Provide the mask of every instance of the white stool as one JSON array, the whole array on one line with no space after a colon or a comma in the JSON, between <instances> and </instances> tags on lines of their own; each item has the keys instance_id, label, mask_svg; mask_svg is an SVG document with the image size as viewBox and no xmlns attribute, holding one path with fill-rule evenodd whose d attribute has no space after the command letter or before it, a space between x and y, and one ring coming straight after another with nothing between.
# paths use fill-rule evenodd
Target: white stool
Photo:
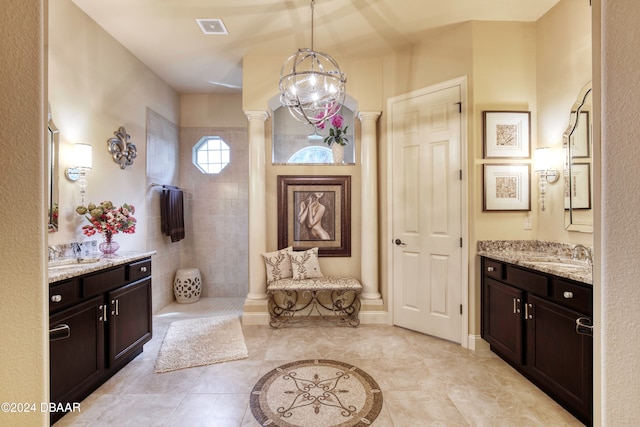
<instances>
[{"instance_id":1,"label":"white stool","mask_svg":"<svg viewBox=\"0 0 640 427\"><path fill-rule=\"evenodd\" d=\"M197 301L200 297L202 288L200 272L198 268L183 268L176 271L174 282L174 293L177 303L192 303Z\"/></svg>"}]
</instances>

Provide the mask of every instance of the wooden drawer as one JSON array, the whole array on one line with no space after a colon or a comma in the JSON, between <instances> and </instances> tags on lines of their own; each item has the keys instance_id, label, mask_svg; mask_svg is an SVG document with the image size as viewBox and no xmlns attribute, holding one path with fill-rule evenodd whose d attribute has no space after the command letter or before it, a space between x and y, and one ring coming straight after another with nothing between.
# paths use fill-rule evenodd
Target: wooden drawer
<instances>
[{"instance_id":1,"label":"wooden drawer","mask_svg":"<svg viewBox=\"0 0 640 427\"><path fill-rule=\"evenodd\" d=\"M501 280L503 276L504 267L502 263L484 258L483 272L482 273L486 276Z\"/></svg>"},{"instance_id":2,"label":"wooden drawer","mask_svg":"<svg viewBox=\"0 0 640 427\"><path fill-rule=\"evenodd\" d=\"M145 259L130 264L127 268L127 276L129 281L132 282L151 275L151 259Z\"/></svg>"},{"instance_id":3,"label":"wooden drawer","mask_svg":"<svg viewBox=\"0 0 640 427\"><path fill-rule=\"evenodd\" d=\"M81 300L79 281L75 279L64 281L50 286L49 291L49 309L50 313L67 307Z\"/></svg>"},{"instance_id":4,"label":"wooden drawer","mask_svg":"<svg viewBox=\"0 0 640 427\"><path fill-rule=\"evenodd\" d=\"M85 298L105 292L120 286L126 283L125 272L126 266L121 266L84 277L82 287L83 291L81 295Z\"/></svg>"},{"instance_id":5,"label":"wooden drawer","mask_svg":"<svg viewBox=\"0 0 640 427\"><path fill-rule=\"evenodd\" d=\"M589 316L592 316L592 290L585 286L560 279L554 279L553 294L552 296L555 301L566 307L573 309Z\"/></svg>"},{"instance_id":6,"label":"wooden drawer","mask_svg":"<svg viewBox=\"0 0 640 427\"><path fill-rule=\"evenodd\" d=\"M522 290L536 294L540 296L549 296L549 279L547 276L508 265L506 267L506 276L505 281L510 284Z\"/></svg>"}]
</instances>

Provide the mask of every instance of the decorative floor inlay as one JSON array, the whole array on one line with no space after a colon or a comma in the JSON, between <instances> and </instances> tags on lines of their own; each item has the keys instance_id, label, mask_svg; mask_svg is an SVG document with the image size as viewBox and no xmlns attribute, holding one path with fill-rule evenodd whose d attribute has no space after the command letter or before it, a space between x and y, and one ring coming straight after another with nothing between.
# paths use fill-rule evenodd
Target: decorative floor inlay
<instances>
[{"instance_id":1,"label":"decorative floor inlay","mask_svg":"<svg viewBox=\"0 0 640 427\"><path fill-rule=\"evenodd\" d=\"M263 426L294 427L343 427L368 426L375 420L381 411L383 399L382 393L377 383L369 374L354 366L339 361L318 359L298 361L283 365L271 371L261 378L253 388L250 398L251 411L258 422Z\"/></svg>"}]
</instances>

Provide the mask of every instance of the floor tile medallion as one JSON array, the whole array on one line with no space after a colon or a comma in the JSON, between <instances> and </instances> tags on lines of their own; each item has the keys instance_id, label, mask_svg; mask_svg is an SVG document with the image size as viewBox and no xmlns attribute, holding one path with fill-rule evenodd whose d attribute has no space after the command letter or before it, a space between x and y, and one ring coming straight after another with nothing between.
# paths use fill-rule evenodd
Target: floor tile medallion
<instances>
[{"instance_id":1,"label":"floor tile medallion","mask_svg":"<svg viewBox=\"0 0 640 427\"><path fill-rule=\"evenodd\" d=\"M260 379L251 392L250 401L251 410L256 420L263 426L294 427L341 427L368 426L375 420L381 411L383 399L382 393L377 383L370 375L358 368L349 364L332 360L302 360L283 365L271 371Z\"/></svg>"}]
</instances>

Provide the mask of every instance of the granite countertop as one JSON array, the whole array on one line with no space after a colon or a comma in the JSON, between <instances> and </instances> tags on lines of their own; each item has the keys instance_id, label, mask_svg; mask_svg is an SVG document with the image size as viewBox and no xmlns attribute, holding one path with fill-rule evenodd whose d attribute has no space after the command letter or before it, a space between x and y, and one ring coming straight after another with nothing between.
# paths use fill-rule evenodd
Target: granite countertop
<instances>
[{"instance_id":1,"label":"granite countertop","mask_svg":"<svg viewBox=\"0 0 640 427\"><path fill-rule=\"evenodd\" d=\"M156 251L143 252L121 251L108 257L102 256L96 253L94 257L88 256L84 258L79 262L75 259L71 258L57 260L49 262L48 275L48 280L49 284L59 281L123 264L146 258L156 254Z\"/></svg>"},{"instance_id":2,"label":"granite countertop","mask_svg":"<svg viewBox=\"0 0 640 427\"><path fill-rule=\"evenodd\" d=\"M592 285L592 269L587 261L572 259L571 254L574 245L560 243L536 241L478 241L478 255L492 259L520 266L587 284Z\"/></svg>"}]
</instances>

